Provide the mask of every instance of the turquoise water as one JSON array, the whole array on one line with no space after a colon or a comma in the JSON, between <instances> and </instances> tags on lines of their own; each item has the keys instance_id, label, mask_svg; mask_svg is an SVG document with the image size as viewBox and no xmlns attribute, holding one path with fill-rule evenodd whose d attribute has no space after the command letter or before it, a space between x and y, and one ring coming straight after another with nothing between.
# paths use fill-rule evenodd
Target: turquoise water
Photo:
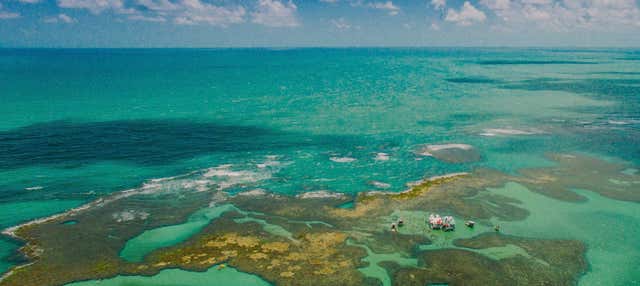
<instances>
[{"instance_id":1,"label":"turquoise water","mask_svg":"<svg viewBox=\"0 0 640 286\"><path fill-rule=\"evenodd\" d=\"M0 209L0 228L6 228L35 218L48 216L80 205L83 201L75 200L46 200L27 201L23 202L19 201L2 203L2 207ZM6 260L14 253L17 246L16 242L5 240L0 240L0 259L0 272L5 272L14 264Z\"/></svg>"},{"instance_id":2,"label":"turquoise water","mask_svg":"<svg viewBox=\"0 0 640 286\"><path fill-rule=\"evenodd\" d=\"M549 152L581 152L626 160L638 165L640 157L640 61L628 60L638 50L479 49L306 49L168 50L0 50L0 225L4 227L65 210L108 193L134 188L152 179L173 176L219 166L210 178L229 192L257 189L291 195L321 190L351 194L369 190L403 191L406 183L430 176L488 167L515 174L519 168L552 165L543 155ZM588 253L592 263L603 263L584 278L583 285L598 285L598 277L620 277L621 284L638 278L619 274L623 271L612 265L621 258L615 245L590 241L585 233L572 236L587 241L594 250ZM414 154L420 144L468 144L480 153L480 160L457 164ZM602 197L592 198L595 212L583 214L598 222L629 220L629 211L637 212L637 204L609 201L615 208L605 208ZM157 241L123 252L136 261L153 249L187 239L190 231L183 237ZM11 255L17 245L0 240L0 257ZM629 258L640 256L640 249L622 240ZM195 232L210 220L204 219L187 226ZM575 213L563 213L563 223L572 224ZM550 237L556 232L542 228L536 235ZM1 260L0 272L13 263ZM559 207L571 210L575 206L563 202ZM628 233L638 232L637 224L632 224Z\"/></svg>"},{"instance_id":3,"label":"turquoise water","mask_svg":"<svg viewBox=\"0 0 640 286\"><path fill-rule=\"evenodd\" d=\"M159 274L149 277L137 276L118 276L114 278L101 280L79 282L75 283L67 284L67 286L90 286L94 285L107 286L213 286L217 285L222 286L242 286L247 285L266 286L271 285L257 276L240 272L235 269L227 267L219 270L215 267L211 267L208 271L200 273L174 269L161 271Z\"/></svg>"},{"instance_id":4,"label":"turquoise water","mask_svg":"<svg viewBox=\"0 0 640 286\"><path fill-rule=\"evenodd\" d=\"M120 255L124 260L134 262L141 262L147 254L157 249L174 245L187 239L200 231L213 220L219 217L226 212L234 210L233 205L220 205L222 206L213 207L201 210L191 215L185 223L152 229L141 234L132 239L128 240Z\"/></svg>"},{"instance_id":5,"label":"turquoise water","mask_svg":"<svg viewBox=\"0 0 640 286\"><path fill-rule=\"evenodd\" d=\"M547 238L578 239L585 241L588 247L587 258L590 263L590 271L580 280L583 285L627 285L640 282L640 273L637 268L640 263L640 254L638 250L637 239L640 235L640 209L636 203L622 202L605 198L586 190L574 190L588 198L588 202L576 204L557 201L529 191L523 186L513 183L509 183L504 187L493 191L498 194L518 199L526 209L530 211L530 215L526 220L519 222L500 222L503 231L509 234Z\"/></svg>"}]
</instances>

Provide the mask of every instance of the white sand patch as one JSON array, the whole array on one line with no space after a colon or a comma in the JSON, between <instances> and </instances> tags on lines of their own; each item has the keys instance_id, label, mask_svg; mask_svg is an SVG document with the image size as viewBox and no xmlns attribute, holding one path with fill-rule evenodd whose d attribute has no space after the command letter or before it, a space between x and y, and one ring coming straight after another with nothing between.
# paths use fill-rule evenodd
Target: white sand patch
<instances>
[{"instance_id":1,"label":"white sand patch","mask_svg":"<svg viewBox=\"0 0 640 286\"><path fill-rule=\"evenodd\" d=\"M390 158L389 154L380 152L381 153L376 153L376 156L374 158L375 161L388 161Z\"/></svg>"},{"instance_id":2,"label":"white sand patch","mask_svg":"<svg viewBox=\"0 0 640 286\"><path fill-rule=\"evenodd\" d=\"M433 156L432 152L435 152L450 149L472 150L473 146L467 144L455 143L453 144L429 145L424 146L420 152L418 153L425 156Z\"/></svg>"},{"instance_id":3,"label":"white sand patch","mask_svg":"<svg viewBox=\"0 0 640 286\"><path fill-rule=\"evenodd\" d=\"M267 194L267 192L263 189L254 189L252 190L238 193L237 196L263 196Z\"/></svg>"},{"instance_id":4,"label":"white sand patch","mask_svg":"<svg viewBox=\"0 0 640 286\"><path fill-rule=\"evenodd\" d=\"M124 222L136 220L145 220L149 217L149 213L143 211L129 210L128 210L120 212L114 213L113 212L112 217L118 222Z\"/></svg>"},{"instance_id":5,"label":"white sand patch","mask_svg":"<svg viewBox=\"0 0 640 286\"><path fill-rule=\"evenodd\" d=\"M357 159L350 157L330 157L329 159L334 162L339 163L350 163L356 161Z\"/></svg>"},{"instance_id":6,"label":"white sand patch","mask_svg":"<svg viewBox=\"0 0 640 286\"><path fill-rule=\"evenodd\" d=\"M491 128L487 129L483 129L483 132L479 134L482 136L512 136L533 135L543 133L542 131L538 130L531 129L529 130L524 130L505 128Z\"/></svg>"},{"instance_id":7,"label":"white sand patch","mask_svg":"<svg viewBox=\"0 0 640 286\"><path fill-rule=\"evenodd\" d=\"M324 190L319 191L309 192L297 195L296 197L302 199L313 199L332 198L341 198L345 196L343 193L332 192Z\"/></svg>"},{"instance_id":8,"label":"white sand patch","mask_svg":"<svg viewBox=\"0 0 640 286\"><path fill-rule=\"evenodd\" d=\"M382 189L387 189L391 187L391 184L386 183L379 181L370 181L369 184L377 188Z\"/></svg>"}]
</instances>

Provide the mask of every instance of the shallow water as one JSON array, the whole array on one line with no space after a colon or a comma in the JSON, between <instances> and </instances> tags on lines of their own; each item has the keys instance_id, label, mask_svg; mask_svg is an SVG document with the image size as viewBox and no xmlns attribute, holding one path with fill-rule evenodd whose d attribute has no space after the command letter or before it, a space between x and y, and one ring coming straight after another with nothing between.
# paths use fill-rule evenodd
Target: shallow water
<instances>
[{"instance_id":1,"label":"shallow water","mask_svg":"<svg viewBox=\"0 0 640 286\"><path fill-rule=\"evenodd\" d=\"M498 222L502 227L502 231L508 234L545 238L578 239L587 243L587 257L591 267L590 271L581 279L581 285L622 285L628 283L640 283L640 274L637 270L640 263L640 255L635 241L640 234L640 207L635 203L622 202L605 198L589 191L583 190L575 190L580 194L587 197L589 201L582 203L568 203L555 200L530 192L523 186L513 183L509 183L504 188L494 189L495 193L518 199L526 209L530 211L530 216L522 222Z\"/></svg>"},{"instance_id":2,"label":"shallow water","mask_svg":"<svg viewBox=\"0 0 640 286\"><path fill-rule=\"evenodd\" d=\"M319 191L353 194L370 190L404 191L407 183L427 177L488 167L516 175L521 168L554 166L544 155L551 152L591 154L630 162L633 166L623 172L633 176L640 160L640 61L624 60L636 50L450 49L296 49L284 51L244 50L0 50L0 115L0 227L5 227L66 210L110 193L156 183L152 179L214 170L213 176L189 176L184 180L161 188L203 187L234 193L258 189L288 195ZM640 264L640 248L632 243L640 230L637 203L618 201L581 191L590 201L586 203L566 203L521 190L522 186L508 185L491 191L521 200L532 216L521 222L500 222L506 233L530 237L579 239L587 243L591 269L579 283L585 285L640 283L633 266ZM130 240L121 257L138 262L150 251L185 241L216 217L198 212L186 223L151 230ZM467 144L477 150L477 154L442 154L441 158L416 154L416 148L423 145ZM482 233L483 229L461 230L455 234L435 235L435 245L450 247L453 239ZM291 238L291 234L250 215L241 220L264 223L264 229ZM0 257L9 256L16 248L16 244L0 241ZM494 249L497 256L519 251L515 249ZM12 263L0 261L0 272L4 272ZM549 215L558 223L548 224Z\"/></svg>"},{"instance_id":3,"label":"shallow water","mask_svg":"<svg viewBox=\"0 0 640 286\"><path fill-rule=\"evenodd\" d=\"M28 221L34 218L43 217L68 210L81 204L83 201L73 200L49 200L47 201L30 201L18 202L0 203L0 228L4 228ZM9 256L13 255L18 244L17 242L1 239L0 242L0 274L6 271L14 264L6 260Z\"/></svg>"},{"instance_id":4,"label":"shallow water","mask_svg":"<svg viewBox=\"0 0 640 286\"><path fill-rule=\"evenodd\" d=\"M185 223L157 228L147 231L129 240L121 252L120 255L125 261L138 262L142 261L145 255L157 249L177 244L184 241L198 232L213 220L219 217L226 212L236 209L231 205L223 205L219 206L203 209L191 215Z\"/></svg>"},{"instance_id":5,"label":"shallow water","mask_svg":"<svg viewBox=\"0 0 640 286\"><path fill-rule=\"evenodd\" d=\"M359 269L365 276L375 278L381 281L383 286L391 286L392 281L385 269L377 264L384 261L391 261L397 263L402 266L413 267L417 267L418 263L417 259L404 257L403 255L398 253L386 254L381 254L375 253L365 245L360 245L352 243L347 244L363 247L367 251L367 256L362 260L370 264L367 266Z\"/></svg>"},{"instance_id":6,"label":"shallow water","mask_svg":"<svg viewBox=\"0 0 640 286\"><path fill-rule=\"evenodd\" d=\"M250 285L263 286L272 285L257 276L240 272L235 269L228 267L221 269L217 269L217 267L213 267L205 272L192 272L175 269L161 271L159 274L150 277L136 276L120 276L113 278L101 280L78 282L65 285L68 286L90 286L94 285L107 286L180 286L178 285L201 286L220 285L239 286Z\"/></svg>"}]
</instances>

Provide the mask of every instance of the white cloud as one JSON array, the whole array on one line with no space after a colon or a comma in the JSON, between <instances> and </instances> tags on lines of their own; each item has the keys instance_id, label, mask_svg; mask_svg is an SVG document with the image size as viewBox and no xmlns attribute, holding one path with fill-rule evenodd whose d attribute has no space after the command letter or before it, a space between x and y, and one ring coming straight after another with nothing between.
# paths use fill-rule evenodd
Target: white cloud
<instances>
[{"instance_id":1,"label":"white cloud","mask_svg":"<svg viewBox=\"0 0 640 286\"><path fill-rule=\"evenodd\" d=\"M462 6L458 12L454 9L448 9L445 19L445 21L453 22L459 25L466 26L473 24L475 22L484 22L486 19L486 15L481 11L474 7L471 3L467 1Z\"/></svg>"},{"instance_id":2,"label":"white cloud","mask_svg":"<svg viewBox=\"0 0 640 286\"><path fill-rule=\"evenodd\" d=\"M241 6L229 7L222 7L202 2L199 0L182 0L180 3L180 12L174 19L174 24L190 25L202 23L215 26L226 27L231 24L236 24L244 22L246 13L245 9Z\"/></svg>"},{"instance_id":3,"label":"white cloud","mask_svg":"<svg viewBox=\"0 0 640 286\"><path fill-rule=\"evenodd\" d=\"M160 16L153 16L135 15L131 15L127 18L130 20L136 21L151 22L165 22L168 20L164 17Z\"/></svg>"},{"instance_id":4,"label":"white cloud","mask_svg":"<svg viewBox=\"0 0 640 286\"><path fill-rule=\"evenodd\" d=\"M48 23L61 23L70 24L77 23L77 21L76 19L65 14L58 14L58 15L50 17L45 18L44 17L43 22Z\"/></svg>"},{"instance_id":5,"label":"white cloud","mask_svg":"<svg viewBox=\"0 0 640 286\"><path fill-rule=\"evenodd\" d=\"M122 0L58 0L58 6L62 8L77 9L85 9L89 11L94 14L99 14L107 10L113 10L121 13L125 13L129 10L124 9L124 4Z\"/></svg>"},{"instance_id":6,"label":"white cloud","mask_svg":"<svg viewBox=\"0 0 640 286\"><path fill-rule=\"evenodd\" d=\"M36 4L41 2L41 0L19 0L19 2L29 4Z\"/></svg>"},{"instance_id":7,"label":"white cloud","mask_svg":"<svg viewBox=\"0 0 640 286\"><path fill-rule=\"evenodd\" d=\"M135 12L130 14L127 19L135 21L154 22L158 23L170 21L179 25L194 25L203 24L221 27L227 27L232 24L238 24L246 21L246 11L244 7L240 6L219 6L198 0L180 0L176 1L162 0L136 0L136 4L144 9L135 10Z\"/></svg>"},{"instance_id":8,"label":"white cloud","mask_svg":"<svg viewBox=\"0 0 640 286\"><path fill-rule=\"evenodd\" d=\"M563 0L559 1L549 0L482 0L480 3L492 11L497 17L503 21L507 28L519 26L525 28L533 24L542 29L556 31L566 31L580 29L614 30L619 27L640 26L640 11L637 0Z\"/></svg>"},{"instance_id":9,"label":"white cloud","mask_svg":"<svg viewBox=\"0 0 640 286\"><path fill-rule=\"evenodd\" d=\"M341 30L348 30L352 28L352 25L349 23L343 18L338 18L340 19L331 19L330 22L336 29Z\"/></svg>"},{"instance_id":10,"label":"white cloud","mask_svg":"<svg viewBox=\"0 0 640 286\"><path fill-rule=\"evenodd\" d=\"M252 13L252 22L258 24L271 27L295 27L300 25L300 24L297 18L297 6L291 1L284 3L278 0L258 0L258 4L255 12Z\"/></svg>"},{"instance_id":11,"label":"white cloud","mask_svg":"<svg viewBox=\"0 0 640 286\"><path fill-rule=\"evenodd\" d=\"M18 13L11 12L5 11L3 11L3 7L1 2L0 5L0 20L3 20L20 18L22 16Z\"/></svg>"},{"instance_id":12,"label":"white cloud","mask_svg":"<svg viewBox=\"0 0 640 286\"><path fill-rule=\"evenodd\" d=\"M510 7L511 0L481 0L480 3L485 6L492 10L502 10L509 9ZM534 0L529 0L532 1L536 1Z\"/></svg>"},{"instance_id":13,"label":"white cloud","mask_svg":"<svg viewBox=\"0 0 640 286\"><path fill-rule=\"evenodd\" d=\"M179 9L181 7L177 4L175 4L168 0L136 0L136 4L137 4L150 10L155 11L171 11Z\"/></svg>"},{"instance_id":14,"label":"white cloud","mask_svg":"<svg viewBox=\"0 0 640 286\"><path fill-rule=\"evenodd\" d=\"M431 5L436 9L444 9L446 6L446 0L431 0Z\"/></svg>"},{"instance_id":15,"label":"white cloud","mask_svg":"<svg viewBox=\"0 0 640 286\"><path fill-rule=\"evenodd\" d=\"M437 23L433 22L432 24L431 22L430 28L431 30L438 31L440 30L440 26Z\"/></svg>"},{"instance_id":16,"label":"white cloud","mask_svg":"<svg viewBox=\"0 0 640 286\"><path fill-rule=\"evenodd\" d=\"M13 19L19 18L20 16L20 14L18 13L2 11L0 11L0 20Z\"/></svg>"},{"instance_id":17,"label":"white cloud","mask_svg":"<svg viewBox=\"0 0 640 286\"><path fill-rule=\"evenodd\" d=\"M320 2L329 3L336 3L340 0L319 0Z\"/></svg>"},{"instance_id":18,"label":"white cloud","mask_svg":"<svg viewBox=\"0 0 640 286\"><path fill-rule=\"evenodd\" d=\"M392 1L388 1L386 2L379 2L369 3L367 6L371 8L387 11L389 15L393 16L397 15L400 11L400 8L394 5Z\"/></svg>"}]
</instances>

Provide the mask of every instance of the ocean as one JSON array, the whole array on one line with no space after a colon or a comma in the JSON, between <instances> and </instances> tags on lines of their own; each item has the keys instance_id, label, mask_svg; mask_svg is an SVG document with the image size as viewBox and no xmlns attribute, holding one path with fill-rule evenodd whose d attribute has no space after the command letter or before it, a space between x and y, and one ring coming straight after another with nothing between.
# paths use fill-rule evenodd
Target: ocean
<instances>
[{"instance_id":1,"label":"ocean","mask_svg":"<svg viewBox=\"0 0 640 286\"><path fill-rule=\"evenodd\" d=\"M231 195L253 190L291 197L311 193L339 193L351 196L370 191L403 192L408 183L439 175L488 169L513 176L523 176L523 170L551 168L559 165L549 154L570 154L626 166L620 173L627 181L611 177L604 162L573 169L597 182L614 181L625 195L598 193L576 183L571 191L586 197L586 201L567 201L511 183L488 190L520 201L529 214L526 219L500 223L507 234L540 239L573 239L585 243L588 268L579 278L578 285L631 285L640 283L640 244L640 215L638 170L640 163L640 49L395 48L304 49L0 49L0 228L4 228L65 211L105 196L170 178L201 172L213 172L193 180L217 180L203 187L223 191ZM7 237L0 241L0 273L26 261L17 251L21 242ZM576 176L568 170L559 176Z\"/></svg>"}]
</instances>

